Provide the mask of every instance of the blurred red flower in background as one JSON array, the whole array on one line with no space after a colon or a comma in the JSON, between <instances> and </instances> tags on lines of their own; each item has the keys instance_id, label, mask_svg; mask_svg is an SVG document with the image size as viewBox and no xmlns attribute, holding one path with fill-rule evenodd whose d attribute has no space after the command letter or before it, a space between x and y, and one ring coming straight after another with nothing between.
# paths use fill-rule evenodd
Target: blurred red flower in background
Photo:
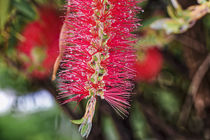
<instances>
[{"instance_id":1,"label":"blurred red flower in background","mask_svg":"<svg viewBox=\"0 0 210 140\"><path fill-rule=\"evenodd\" d=\"M42 7L38 9L39 14L40 18L27 24L24 28L22 35L23 35L24 39L23 41L19 42L17 49L18 55L20 59L23 64L24 68L29 75L34 78L42 79L48 77L50 73L57 56L58 56L59 52L59 38L60 30L62 25L62 21L60 17L59 18L59 13L53 7L49 6L42 6Z\"/></svg>"},{"instance_id":2,"label":"blurred red flower in background","mask_svg":"<svg viewBox=\"0 0 210 140\"><path fill-rule=\"evenodd\" d=\"M136 65L137 75L137 80L149 82L155 79L161 70L163 63L163 59L162 55L160 51L157 47L151 47L146 50L145 51L143 58L143 59L137 61Z\"/></svg>"}]
</instances>

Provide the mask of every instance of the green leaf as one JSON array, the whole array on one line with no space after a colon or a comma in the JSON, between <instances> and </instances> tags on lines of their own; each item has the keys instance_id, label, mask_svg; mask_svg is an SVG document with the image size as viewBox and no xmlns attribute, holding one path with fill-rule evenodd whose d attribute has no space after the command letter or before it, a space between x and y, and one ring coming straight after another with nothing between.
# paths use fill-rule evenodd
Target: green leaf
<instances>
[{"instance_id":1,"label":"green leaf","mask_svg":"<svg viewBox=\"0 0 210 140\"><path fill-rule=\"evenodd\" d=\"M0 0L0 30L3 30L5 24L7 20L9 14L8 13L9 8L10 4L10 0Z\"/></svg>"},{"instance_id":2,"label":"green leaf","mask_svg":"<svg viewBox=\"0 0 210 140\"><path fill-rule=\"evenodd\" d=\"M145 117L141 108L140 109L140 105L136 102L133 104L133 108L131 113L130 114L129 120L135 137L137 139L145 140L147 139L149 140L149 138L151 134L150 126L149 126Z\"/></svg>"},{"instance_id":3,"label":"green leaf","mask_svg":"<svg viewBox=\"0 0 210 140\"><path fill-rule=\"evenodd\" d=\"M168 5L170 6L167 6L167 11L169 15L172 19L174 18L175 20L176 17L175 12L172 6Z\"/></svg>"},{"instance_id":4,"label":"green leaf","mask_svg":"<svg viewBox=\"0 0 210 140\"><path fill-rule=\"evenodd\" d=\"M25 16L31 19L31 20L35 19L36 15L36 13L30 4L30 3L25 0L15 0L14 3L14 5L17 10L18 11L24 15Z\"/></svg>"},{"instance_id":5,"label":"green leaf","mask_svg":"<svg viewBox=\"0 0 210 140\"><path fill-rule=\"evenodd\" d=\"M171 117L177 113L179 111L180 105L179 100L178 102L177 98L173 92L169 90L165 90L161 89L156 91L157 92L156 96L156 100L161 108L165 111L167 112L167 116Z\"/></svg>"},{"instance_id":6,"label":"green leaf","mask_svg":"<svg viewBox=\"0 0 210 140\"><path fill-rule=\"evenodd\" d=\"M103 116L103 121L101 122L102 124L102 130L106 140L120 140L120 137L118 132L113 121L111 117L107 116Z\"/></svg>"},{"instance_id":7,"label":"green leaf","mask_svg":"<svg viewBox=\"0 0 210 140\"><path fill-rule=\"evenodd\" d=\"M177 20L170 20L166 22L164 27L166 31L168 34L173 33L179 33L182 26Z\"/></svg>"},{"instance_id":8,"label":"green leaf","mask_svg":"<svg viewBox=\"0 0 210 140\"><path fill-rule=\"evenodd\" d=\"M84 120L84 118L83 118L79 120L72 120L70 121L74 124L82 124L82 123Z\"/></svg>"}]
</instances>

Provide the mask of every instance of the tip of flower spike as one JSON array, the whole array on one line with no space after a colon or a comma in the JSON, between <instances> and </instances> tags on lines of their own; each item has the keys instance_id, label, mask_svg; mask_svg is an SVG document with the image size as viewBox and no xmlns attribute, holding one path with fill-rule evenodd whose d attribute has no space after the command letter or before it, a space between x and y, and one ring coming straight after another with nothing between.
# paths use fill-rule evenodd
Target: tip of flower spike
<instances>
[{"instance_id":1,"label":"tip of flower spike","mask_svg":"<svg viewBox=\"0 0 210 140\"><path fill-rule=\"evenodd\" d=\"M92 122L86 122L88 123L81 124L79 128L79 132L81 133L81 136L87 138L89 136L92 126Z\"/></svg>"},{"instance_id":2,"label":"tip of flower spike","mask_svg":"<svg viewBox=\"0 0 210 140\"><path fill-rule=\"evenodd\" d=\"M84 115L81 119L77 120L71 120L72 123L76 124L80 124L79 131L81 134L81 136L87 138L90 133L92 126L92 120L94 115L96 102L96 98L93 96L88 100L86 108L86 111Z\"/></svg>"}]
</instances>

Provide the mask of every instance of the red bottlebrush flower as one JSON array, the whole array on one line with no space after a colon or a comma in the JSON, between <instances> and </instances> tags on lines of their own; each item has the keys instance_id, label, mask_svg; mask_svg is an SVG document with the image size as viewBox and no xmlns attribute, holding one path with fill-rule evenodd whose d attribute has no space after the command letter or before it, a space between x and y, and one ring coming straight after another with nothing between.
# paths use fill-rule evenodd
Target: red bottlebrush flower
<instances>
[{"instance_id":1,"label":"red bottlebrush flower","mask_svg":"<svg viewBox=\"0 0 210 140\"><path fill-rule=\"evenodd\" d=\"M148 82L153 80L159 73L162 67L163 63L163 59L162 55L159 50L159 49L155 47L148 48L145 52L144 56L142 60L138 60L136 64L137 76L137 80L143 81L147 81Z\"/></svg>"},{"instance_id":2,"label":"red bottlebrush flower","mask_svg":"<svg viewBox=\"0 0 210 140\"><path fill-rule=\"evenodd\" d=\"M134 16L139 8L136 7L137 1L133 0L73 0L67 6L70 10L67 14L65 24L66 28L65 33L65 42L63 55L61 65L62 70L59 74L59 82L60 96L69 98L63 102L66 103L73 101L80 101L85 98L90 98L86 108L86 112L80 123L81 124L80 129L82 136L88 136L91 126L92 117L93 117L96 100L97 95L104 99L120 114L124 115L128 114L127 110L129 107L129 99L133 85L131 81L135 76L136 73L134 67L136 60L135 50L133 48L130 44L135 42L130 39L135 36L129 32L133 31L137 26L137 20Z\"/></svg>"},{"instance_id":3,"label":"red bottlebrush flower","mask_svg":"<svg viewBox=\"0 0 210 140\"><path fill-rule=\"evenodd\" d=\"M19 53L20 58L23 63L25 68L30 75L32 77L40 79L46 78L49 75L56 58L59 52L58 46L59 40L59 36L62 23L62 21L59 16L57 11L52 7L46 7L46 6L39 9L38 8L39 12L40 19L39 19L28 24L25 27L22 34L24 38L24 41L20 42L19 43L17 49L18 55Z\"/></svg>"}]
</instances>

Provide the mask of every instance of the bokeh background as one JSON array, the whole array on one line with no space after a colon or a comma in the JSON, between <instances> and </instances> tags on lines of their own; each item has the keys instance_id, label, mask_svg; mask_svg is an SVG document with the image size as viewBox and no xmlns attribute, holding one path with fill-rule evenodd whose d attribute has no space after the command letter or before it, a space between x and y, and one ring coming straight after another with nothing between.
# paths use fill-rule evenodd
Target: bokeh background
<instances>
[{"instance_id":1,"label":"bokeh background","mask_svg":"<svg viewBox=\"0 0 210 140\"><path fill-rule=\"evenodd\" d=\"M143 9L137 16L141 21L141 26L133 33L137 35L137 41L134 47L136 48L138 57L136 86L131 101L130 115L126 118L122 119L105 101L98 99L95 116L93 122L93 127L88 140L188 140L210 140L210 74L209 70L210 64L210 57L209 53L210 49L210 2L206 0L145 0L138 5ZM78 126L71 123L70 120L81 118L84 112L86 102L64 104L64 105L59 104L60 100L56 98L57 94L56 83L51 81L52 70L55 60L59 53L58 43L60 30L64 19L65 11L65 0L0 0L0 113L0 140L83 140L78 131Z\"/></svg>"}]
</instances>

